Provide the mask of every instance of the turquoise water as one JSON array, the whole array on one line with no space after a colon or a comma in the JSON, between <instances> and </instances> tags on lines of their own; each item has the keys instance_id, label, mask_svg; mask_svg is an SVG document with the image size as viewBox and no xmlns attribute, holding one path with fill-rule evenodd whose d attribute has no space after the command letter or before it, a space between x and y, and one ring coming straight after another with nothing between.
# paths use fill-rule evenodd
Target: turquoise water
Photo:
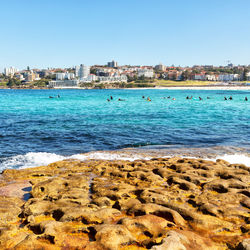
<instances>
[{"instance_id":1,"label":"turquoise water","mask_svg":"<svg viewBox=\"0 0 250 250\"><path fill-rule=\"evenodd\" d=\"M16 156L24 155L28 153L45 152L65 156L81 153L100 150L114 150L131 147L166 145L170 148L201 148L222 146L243 148L246 152L250 152L250 91L208 90L173 90L142 89L138 90L0 90L0 164L4 165L9 160ZM224 101L224 96L232 96L233 100ZM185 96L193 96L193 100L187 100ZM113 100L108 103L107 99L113 96ZM49 96L55 97L59 94L61 98L49 98ZM22 165L17 163L10 166L15 167ZM146 101L147 96L151 98L151 102ZM243 101L247 95L249 101ZM118 98L125 99L125 101L118 101ZM200 102L199 97L203 98Z\"/></svg>"}]
</instances>

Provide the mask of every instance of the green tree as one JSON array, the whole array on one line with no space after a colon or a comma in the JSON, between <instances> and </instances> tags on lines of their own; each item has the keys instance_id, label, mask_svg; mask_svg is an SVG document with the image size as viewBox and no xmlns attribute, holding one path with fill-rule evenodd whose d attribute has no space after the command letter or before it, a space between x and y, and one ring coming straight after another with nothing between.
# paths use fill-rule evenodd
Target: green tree
<instances>
[{"instance_id":1,"label":"green tree","mask_svg":"<svg viewBox=\"0 0 250 250\"><path fill-rule=\"evenodd\" d=\"M243 81L247 81L247 77L248 69L246 68L244 68L243 73L243 78L242 76L243 80Z\"/></svg>"}]
</instances>

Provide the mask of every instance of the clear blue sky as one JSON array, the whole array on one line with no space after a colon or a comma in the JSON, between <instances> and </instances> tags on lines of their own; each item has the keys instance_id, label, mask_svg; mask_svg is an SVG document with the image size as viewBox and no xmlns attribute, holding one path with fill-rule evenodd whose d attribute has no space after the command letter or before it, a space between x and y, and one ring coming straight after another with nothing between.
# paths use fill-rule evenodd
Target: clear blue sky
<instances>
[{"instance_id":1,"label":"clear blue sky","mask_svg":"<svg viewBox=\"0 0 250 250\"><path fill-rule=\"evenodd\" d=\"M67 67L83 63L88 65L99 64L104 64L114 58L120 65L126 64L137 65L154 65L160 62L166 65L185 65L204 64L225 65L227 60L231 60L235 64L250 64L250 0L244 0L108 0L19 0L5 1L1 0L0 5L1 14L0 19L1 36L0 41L0 71L6 66L14 66L21 69L27 66L44 68L51 67Z\"/></svg>"}]
</instances>

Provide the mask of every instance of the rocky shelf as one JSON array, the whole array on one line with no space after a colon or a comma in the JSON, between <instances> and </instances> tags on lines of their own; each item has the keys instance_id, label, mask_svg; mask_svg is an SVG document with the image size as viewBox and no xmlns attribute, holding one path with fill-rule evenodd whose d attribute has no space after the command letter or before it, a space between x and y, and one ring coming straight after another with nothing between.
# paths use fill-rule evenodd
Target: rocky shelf
<instances>
[{"instance_id":1,"label":"rocky shelf","mask_svg":"<svg viewBox=\"0 0 250 250\"><path fill-rule=\"evenodd\" d=\"M125 161L91 161L67 160L40 167L20 170L9 169L2 172L0 179L0 249L62 249L115 250L142 249L165 250L238 249L250 249L249 228L250 218L249 214L250 208L249 168L239 164L231 164L220 159L215 162L198 159L178 158L158 158L149 160Z\"/></svg>"}]
</instances>

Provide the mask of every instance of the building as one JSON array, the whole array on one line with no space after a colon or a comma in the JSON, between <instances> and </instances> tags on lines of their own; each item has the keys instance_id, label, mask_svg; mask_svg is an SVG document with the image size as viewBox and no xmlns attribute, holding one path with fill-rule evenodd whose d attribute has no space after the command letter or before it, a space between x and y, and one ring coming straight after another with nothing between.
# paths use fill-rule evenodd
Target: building
<instances>
[{"instance_id":1,"label":"building","mask_svg":"<svg viewBox=\"0 0 250 250\"><path fill-rule=\"evenodd\" d=\"M49 83L49 87L53 88L56 87L60 88L61 87L71 88L74 87L78 87L79 81L80 80L56 80L54 81L50 81Z\"/></svg>"},{"instance_id":2,"label":"building","mask_svg":"<svg viewBox=\"0 0 250 250\"><path fill-rule=\"evenodd\" d=\"M108 68L109 67L113 67L112 68L118 67L118 63L116 61L112 60L112 61L107 63Z\"/></svg>"},{"instance_id":3,"label":"building","mask_svg":"<svg viewBox=\"0 0 250 250\"><path fill-rule=\"evenodd\" d=\"M85 65L81 64L79 70L78 75L76 75L80 78L79 79L87 78L90 73L90 67Z\"/></svg>"},{"instance_id":4,"label":"building","mask_svg":"<svg viewBox=\"0 0 250 250\"><path fill-rule=\"evenodd\" d=\"M9 67L11 68L4 68L4 72L5 76L9 76L13 77L15 73L17 73L19 70L14 67Z\"/></svg>"},{"instance_id":5,"label":"building","mask_svg":"<svg viewBox=\"0 0 250 250\"><path fill-rule=\"evenodd\" d=\"M240 80L240 78L239 74L221 74L218 76L218 80L221 81L236 81Z\"/></svg>"},{"instance_id":6,"label":"building","mask_svg":"<svg viewBox=\"0 0 250 250\"><path fill-rule=\"evenodd\" d=\"M33 82L35 80L40 80L39 74L32 72L34 71L28 71L30 72L26 72L23 74L26 82Z\"/></svg>"},{"instance_id":7,"label":"building","mask_svg":"<svg viewBox=\"0 0 250 250\"><path fill-rule=\"evenodd\" d=\"M143 68L139 68L138 71L138 77L154 78L152 77L154 77L154 73L153 69Z\"/></svg>"},{"instance_id":8,"label":"building","mask_svg":"<svg viewBox=\"0 0 250 250\"><path fill-rule=\"evenodd\" d=\"M165 71L166 70L166 66L165 66L161 64L155 66L155 70L160 71Z\"/></svg>"},{"instance_id":9,"label":"building","mask_svg":"<svg viewBox=\"0 0 250 250\"><path fill-rule=\"evenodd\" d=\"M98 81L98 76L97 76L93 74L89 74L86 78L83 78L79 81L82 82L86 82L84 83L88 82L89 83Z\"/></svg>"},{"instance_id":10,"label":"building","mask_svg":"<svg viewBox=\"0 0 250 250\"><path fill-rule=\"evenodd\" d=\"M56 80L71 80L75 79L75 75L76 74L67 72L65 73L56 73Z\"/></svg>"},{"instance_id":11,"label":"building","mask_svg":"<svg viewBox=\"0 0 250 250\"><path fill-rule=\"evenodd\" d=\"M128 80L126 75L122 75L120 76L113 76L107 77L103 76L97 77L99 78L99 82L102 83L108 83L121 82L125 82L126 84L127 80Z\"/></svg>"}]
</instances>

